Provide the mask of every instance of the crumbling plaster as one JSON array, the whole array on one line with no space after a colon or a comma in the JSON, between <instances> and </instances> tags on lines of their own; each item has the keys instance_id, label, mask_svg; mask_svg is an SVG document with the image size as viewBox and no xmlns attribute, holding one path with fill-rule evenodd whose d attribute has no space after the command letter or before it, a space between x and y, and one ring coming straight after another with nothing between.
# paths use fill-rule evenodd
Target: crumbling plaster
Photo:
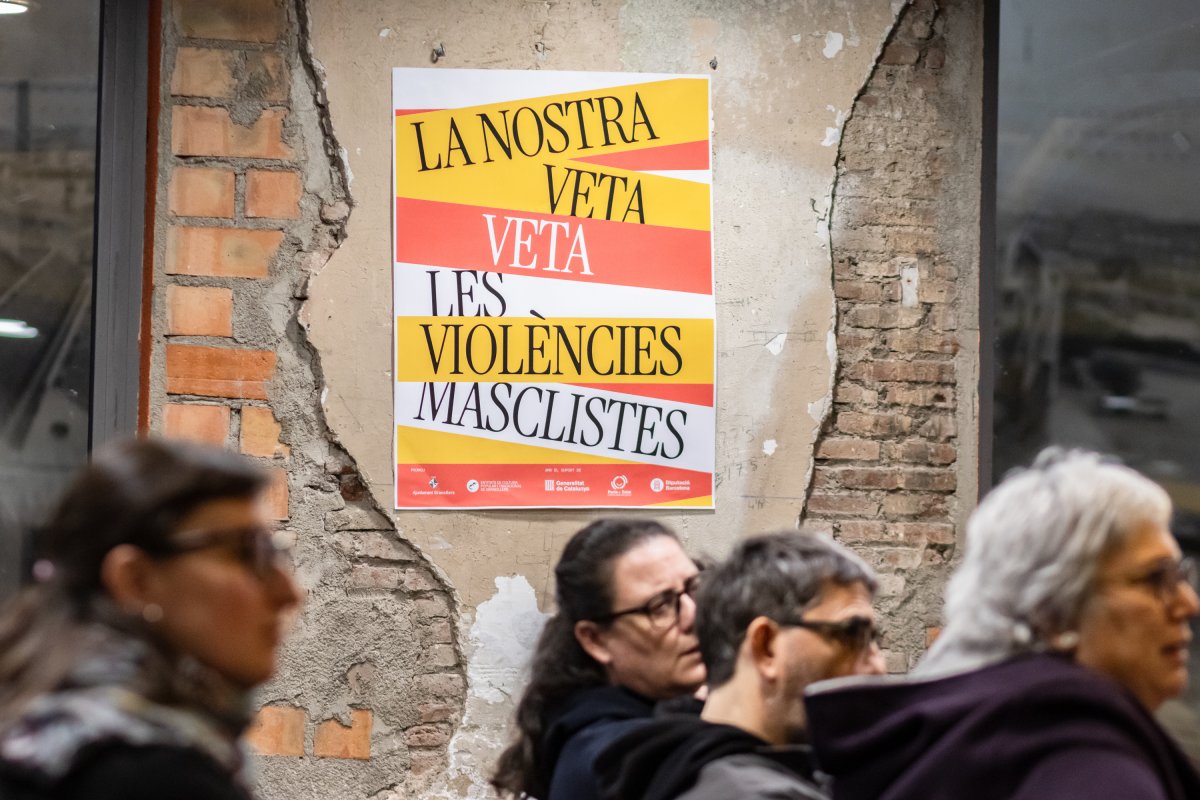
<instances>
[{"instance_id":1,"label":"crumbling plaster","mask_svg":"<svg viewBox=\"0 0 1200 800\"><path fill-rule=\"evenodd\" d=\"M375 499L384 509L392 506L390 68L430 66L432 49L445 46L436 68L556 69L696 73L713 74L714 210L718 352L716 511L656 514L680 531L693 551L719 556L742 534L797 525L812 470L814 441L830 406L836 358L828 223L842 126L904 3L893 0L767 2L571 0L537 3L423 1L389 6L368 0L308 0L311 45L336 139L345 160L352 206L343 241L312 282L303 316L323 366L322 406L333 433L354 459ZM458 595L463 630L476 623L465 642L471 688L465 718L451 745L451 769L436 792L440 796L485 796L481 779L499 744L520 678L504 669L483 679L478 665L489 659L479 623L507 612L517 631L527 631L550 605L552 564L567 536L600 511L394 513L398 533L424 552Z\"/></svg>"},{"instance_id":2,"label":"crumbling plaster","mask_svg":"<svg viewBox=\"0 0 1200 800\"><path fill-rule=\"evenodd\" d=\"M391 8L366 0L311 0L313 54L323 67L333 129L350 165L352 209L345 241L312 283L307 314L326 377L325 408L335 434L355 458L373 494L384 507L391 507L391 461L390 68L430 65L432 48L445 45L437 68L574 69L712 73L714 77L714 225L718 318L716 511L664 514L698 551L723 552L740 533L796 524L811 467L812 444L829 399L834 355L830 345L834 326L827 219L834 183L837 133L896 18L899 4L886 0L843 2L722 3L675 0L625 5L599 0L548 3L422 2ZM401 533L422 548L446 573L468 608L492 596L495 575L524 574L545 600L550 564L564 539L595 512L398 513L395 518ZM844 37L841 50L828 46L831 31Z\"/></svg>"}]
</instances>

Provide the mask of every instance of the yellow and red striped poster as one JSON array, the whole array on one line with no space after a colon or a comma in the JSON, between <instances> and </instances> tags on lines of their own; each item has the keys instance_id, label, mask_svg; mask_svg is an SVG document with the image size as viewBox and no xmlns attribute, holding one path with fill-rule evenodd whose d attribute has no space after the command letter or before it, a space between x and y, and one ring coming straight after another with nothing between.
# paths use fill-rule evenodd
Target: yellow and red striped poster
<instances>
[{"instance_id":1,"label":"yellow and red striped poster","mask_svg":"<svg viewBox=\"0 0 1200 800\"><path fill-rule=\"evenodd\" d=\"M707 76L617 73L428 69L394 69L394 405L397 508L630 507L712 507L714 451L714 323L709 81Z\"/></svg>"}]
</instances>

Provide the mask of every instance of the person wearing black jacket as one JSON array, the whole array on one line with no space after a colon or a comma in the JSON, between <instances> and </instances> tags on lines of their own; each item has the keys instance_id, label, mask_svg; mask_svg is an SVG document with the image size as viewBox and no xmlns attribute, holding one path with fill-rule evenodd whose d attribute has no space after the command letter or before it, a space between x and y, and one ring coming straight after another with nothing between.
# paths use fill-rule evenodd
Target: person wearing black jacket
<instances>
[{"instance_id":1,"label":"person wearing black jacket","mask_svg":"<svg viewBox=\"0 0 1200 800\"><path fill-rule=\"evenodd\" d=\"M227 451L153 441L130 441L100 449L65 494L46 527L35 537L34 583L22 590L0 614L0 797L9 800L35 798L64 800L251 800L239 738L250 718L250 689L271 677L286 615L298 602L298 593L276 550L264 498L269 476L251 462Z\"/></svg>"},{"instance_id":2,"label":"person wearing black jacket","mask_svg":"<svg viewBox=\"0 0 1200 800\"><path fill-rule=\"evenodd\" d=\"M709 695L699 717L681 714L663 716L626 733L601 754L596 767L605 800L724 800L728 798L818 800L825 797L807 742L802 692L813 681L842 676L883 672L882 656L876 643L872 599L877 584L870 568L844 547L817 535L782 533L745 540L722 565L705 573L697 601L697 629L708 674Z\"/></svg>"},{"instance_id":3,"label":"person wearing black jacket","mask_svg":"<svg viewBox=\"0 0 1200 800\"><path fill-rule=\"evenodd\" d=\"M491 782L503 796L549 800L590 800L598 795L593 763L600 751L616 738L650 719L656 703L692 693L704 682L704 668L694 630L695 608L693 597L700 571L670 530L651 520L601 519L583 528L569 540L555 569L557 612L545 625L533 655L530 681L517 705L513 743L500 755Z\"/></svg>"}]
</instances>

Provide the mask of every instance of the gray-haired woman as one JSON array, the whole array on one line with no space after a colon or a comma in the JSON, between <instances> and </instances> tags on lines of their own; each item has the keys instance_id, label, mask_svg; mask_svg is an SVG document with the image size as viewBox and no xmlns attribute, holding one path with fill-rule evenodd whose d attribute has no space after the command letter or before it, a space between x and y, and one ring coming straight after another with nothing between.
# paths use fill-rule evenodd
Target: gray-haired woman
<instances>
[{"instance_id":1,"label":"gray-haired woman","mask_svg":"<svg viewBox=\"0 0 1200 800\"><path fill-rule=\"evenodd\" d=\"M1186 688L1190 620L1200 612L1193 568L1167 529L1172 507L1164 491L1140 474L1084 451L1045 451L1031 468L1008 478L985 499L969 521L965 558L948 586L945 629L911 680L820 689L807 700L810 726L821 767L834 776L835 800L958 800L1004 800L1121 798L1125 800L1182 800L1200 797L1200 776L1151 716L1154 709Z\"/></svg>"}]
</instances>

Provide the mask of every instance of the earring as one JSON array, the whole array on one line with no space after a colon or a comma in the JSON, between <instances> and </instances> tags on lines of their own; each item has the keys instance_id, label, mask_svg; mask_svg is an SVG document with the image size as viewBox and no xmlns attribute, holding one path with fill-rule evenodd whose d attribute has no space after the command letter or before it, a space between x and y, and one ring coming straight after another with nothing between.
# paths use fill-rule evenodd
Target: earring
<instances>
[{"instance_id":1,"label":"earring","mask_svg":"<svg viewBox=\"0 0 1200 800\"><path fill-rule=\"evenodd\" d=\"M142 618L148 623L153 624L161 621L164 615L163 609L158 604L152 603L147 603L142 610Z\"/></svg>"},{"instance_id":2,"label":"earring","mask_svg":"<svg viewBox=\"0 0 1200 800\"><path fill-rule=\"evenodd\" d=\"M1058 634L1052 638L1051 643L1054 649L1060 652L1068 653L1074 651L1079 646L1080 640L1080 634L1076 631L1065 631Z\"/></svg>"}]
</instances>

